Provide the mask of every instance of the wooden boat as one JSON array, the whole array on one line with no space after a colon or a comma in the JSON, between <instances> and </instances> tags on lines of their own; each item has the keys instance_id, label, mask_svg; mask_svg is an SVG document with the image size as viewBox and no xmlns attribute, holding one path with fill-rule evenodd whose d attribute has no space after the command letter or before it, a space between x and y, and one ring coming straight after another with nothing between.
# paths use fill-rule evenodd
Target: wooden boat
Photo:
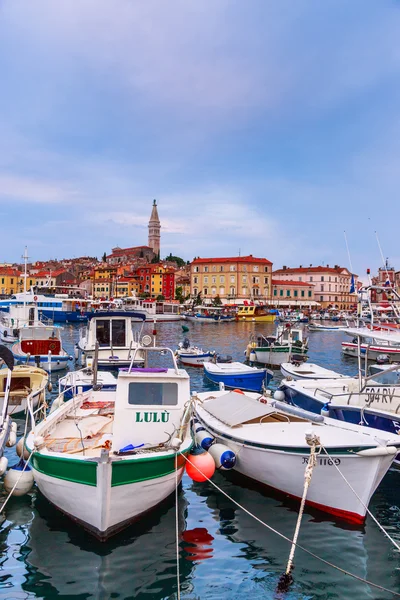
<instances>
[{"instance_id":1,"label":"wooden boat","mask_svg":"<svg viewBox=\"0 0 400 600\"><path fill-rule=\"evenodd\" d=\"M245 305L243 306L239 306L237 311L236 320L239 321L264 322L275 322L277 315L275 310L272 311L265 306L251 305Z\"/></svg>"},{"instance_id":2,"label":"wooden boat","mask_svg":"<svg viewBox=\"0 0 400 600\"><path fill-rule=\"evenodd\" d=\"M141 347L135 350L144 354L146 366L149 352L169 353L173 363L172 368L134 368L135 355L129 367L119 371L116 391L91 390L77 395L57 408L36 426L32 422L32 430L25 443L30 452L35 449L32 460L33 473L39 489L50 502L101 540L106 539L160 503L174 491L182 478L185 460L182 454L187 454L193 444L188 425L190 415L190 396L189 377L186 371L178 369L174 355L170 349Z\"/></svg>"},{"instance_id":3,"label":"wooden boat","mask_svg":"<svg viewBox=\"0 0 400 600\"><path fill-rule=\"evenodd\" d=\"M20 329L19 341L14 343L11 349L15 360L20 363L39 367L49 372L65 369L72 358L62 347L61 332L62 328L54 326L27 326Z\"/></svg>"},{"instance_id":4,"label":"wooden boat","mask_svg":"<svg viewBox=\"0 0 400 600\"><path fill-rule=\"evenodd\" d=\"M204 371L205 377L214 383L218 384L223 383L225 387L229 388L245 390L256 392L261 392L264 386L268 385L274 374L266 368L262 369L256 367L252 367L239 362L221 363L208 362L204 364Z\"/></svg>"},{"instance_id":5,"label":"wooden boat","mask_svg":"<svg viewBox=\"0 0 400 600\"><path fill-rule=\"evenodd\" d=\"M5 399L8 395L8 401L7 414L15 416L21 416L26 410L29 396L35 408L38 404L42 404L45 400L49 377L47 372L40 368L28 365L13 366L10 383L8 389L7 386L8 370L4 368L0 369L0 411L4 405ZM7 388L10 392L7 394Z\"/></svg>"},{"instance_id":6,"label":"wooden boat","mask_svg":"<svg viewBox=\"0 0 400 600\"><path fill-rule=\"evenodd\" d=\"M89 317L88 325L80 330L80 338L76 346L76 357L78 364L91 367L95 358L96 344L98 344L98 366L104 368L112 368L129 366L135 350L139 345L139 338L142 328L135 335L132 328L132 319L139 320L142 324L145 319L144 313L119 311L111 311L100 313L92 313ZM137 362L143 362L143 356L137 352L136 357Z\"/></svg>"},{"instance_id":7,"label":"wooden boat","mask_svg":"<svg viewBox=\"0 0 400 600\"><path fill-rule=\"evenodd\" d=\"M346 376L329 369L324 368L316 364L307 362L306 364L293 361L286 363L282 363L280 367L281 372L285 378L289 377L294 380L313 379L338 379L345 378Z\"/></svg>"},{"instance_id":8,"label":"wooden boat","mask_svg":"<svg viewBox=\"0 0 400 600\"><path fill-rule=\"evenodd\" d=\"M267 336L260 335L256 336L253 334L245 351L246 357L250 362L255 362L267 365L278 369L283 362L289 362L291 357L295 355L307 360L308 344L308 339L303 339L303 330L300 328L295 328L287 324L286 326L278 324L275 335Z\"/></svg>"},{"instance_id":9,"label":"wooden boat","mask_svg":"<svg viewBox=\"0 0 400 600\"><path fill-rule=\"evenodd\" d=\"M370 429L315 415L256 394L219 391L212 393L200 393L195 403L195 413L200 425L215 439L216 444L222 444L235 453L236 459L234 470L263 484L279 490L296 499L301 499L304 488L304 470L310 459L310 445L317 449L316 462L306 501L310 505L348 521L360 524L365 520L366 509L373 493L392 464L396 454L400 448L399 436L374 429ZM362 503L350 488L349 483L354 488ZM341 475L336 468L340 469L347 481Z\"/></svg>"}]
</instances>

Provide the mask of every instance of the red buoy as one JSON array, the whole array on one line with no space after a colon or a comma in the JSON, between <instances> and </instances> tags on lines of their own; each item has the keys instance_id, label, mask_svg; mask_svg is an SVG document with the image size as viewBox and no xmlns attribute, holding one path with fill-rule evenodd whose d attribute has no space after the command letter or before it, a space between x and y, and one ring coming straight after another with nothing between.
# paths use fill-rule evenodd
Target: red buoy
<instances>
[{"instance_id":1,"label":"red buoy","mask_svg":"<svg viewBox=\"0 0 400 600\"><path fill-rule=\"evenodd\" d=\"M189 477L194 481L199 482L203 482L212 477L215 471L215 463L213 458L208 452L201 450L201 454L196 447L195 451L188 455L186 463L186 471Z\"/></svg>"}]
</instances>

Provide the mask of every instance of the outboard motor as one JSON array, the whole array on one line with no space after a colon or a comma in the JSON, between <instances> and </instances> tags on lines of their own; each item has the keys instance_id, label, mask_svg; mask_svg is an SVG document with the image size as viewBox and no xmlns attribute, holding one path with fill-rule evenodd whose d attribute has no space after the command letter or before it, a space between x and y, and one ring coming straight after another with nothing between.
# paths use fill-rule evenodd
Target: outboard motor
<instances>
[{"instance_id":1,"label":"outboard motor","mask_svg":"<svg viewBox=\"0 0 400 600\"><path fill-rule=\"evenodd\" d=\"M188 349L190 347L190 343L189 339L185 337L183 341L183 347L184 349Z\"/></svg>"},{"instance_id":2,"label":"outboard motor","mask_svg":"<svg viewBox=\"0 0 400 600\"><path fill-rule=\"evenodd\" d=\"M385 354L381 354L377 356L376 361L377 364L381 365L390 363L390 359L389 355Z\"/></svg>"},{"instance_id":3,"label":"outboard motor","mask_svg":"<svg viewBox=\"0 0 400 600\"><path fill-rule=\"evenodd\" d=\"M307 361L307 357L302 355L294 354L291 358L291 363L295 365L295 366L299 366L303 363Z\"/></svg>"}]
</instances>

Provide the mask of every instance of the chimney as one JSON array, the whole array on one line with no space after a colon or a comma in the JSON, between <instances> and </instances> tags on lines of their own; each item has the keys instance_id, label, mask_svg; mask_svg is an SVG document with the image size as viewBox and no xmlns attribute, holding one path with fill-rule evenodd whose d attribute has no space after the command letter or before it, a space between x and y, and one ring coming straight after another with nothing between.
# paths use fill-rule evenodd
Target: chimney
<instances>
[{"instance_id":1,"label":"chimney","mask_svg":"<svg viewBox=\"0 0 400 600\"><path fill-rule=\"evenodd\" d=\"M302 268L302 265L300 265L299 268Z\"/></svg>"},{"instance_id":2,"label":"chimney","mask_svg":"<svg viewBox=\"0 0 400 600\"><path fill-rule=\"evenodd\" d=\"M329 268L329 264L325 265L328 267L326 268Z\"/></svg>"},{"instance_id":3,"label":"chimney","mask_svg":"<svg viewBox=\"0 0 400 600\"><path fill-rule=\"evenodd\" d=\"M286 270L287 268L287 267L285 264L283 267L283 270Z\"/></svg>"}]
</instances>

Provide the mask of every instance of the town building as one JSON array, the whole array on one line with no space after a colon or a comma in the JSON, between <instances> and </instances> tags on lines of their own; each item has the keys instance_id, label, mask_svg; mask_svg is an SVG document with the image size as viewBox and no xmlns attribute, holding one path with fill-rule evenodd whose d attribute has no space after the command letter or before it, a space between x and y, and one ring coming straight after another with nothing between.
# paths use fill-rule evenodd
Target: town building
<instances>
[{"instance_id":1,"label":"town building","mask_svg":"<svg viewBox=\"0 0 400 600\"><path fill-rule=\"evenodd\" d=\"M266 303L270 301L271 290L272 263L265 258L257 258L251 255L247 256L212 258L195 258L191 264L191 284L190 293L194 298L200 293L203 300L210 300L219 296L222 302L229 303L241 303L245 300L258 300Z\"/></svg>"},{"instance_id":2,"label":"town building","mask_svg":"<svg viewBox=\"0 0 400 600\"><path fill-rule=\"evenodd\" d=\"M314 285L314 300L323 308L334 307L341 310L348 310L354 307L357 302L357 297L356 292L349 292L352 288L352 278L353 278L355 290L357 289L357 275L350 273L347 268L335 264L333 268L328 265L324 266L314 266L304 267L301 265L297 268L293 268L285 266L281 269L274 271L273 276L274 280L296 281L304 283L308 283Z\"/></svg>"},{"instance_id":3,"label":"town building","mask_svg":"<svg viewBox=\"0 0 400 600\"><path fill-rule=\"evenodd\" d=\"M23 291L24 287L24 278L18 270L11 268L8 267L4 268L0 268L0 295L11 295Z\"/></svg>"},{"instance_id":4,"label":"town building","mask_svg":"<svg viewBox=\"0 0 400 600\"><path fill-rule=\"evenodd\" d=\"M272 279L272 289L271 304L276 307L299 308L298 309L315 307L319 305L314 298L314 284L301 281L278 279Z\"/></svg>"}]
</instances>

